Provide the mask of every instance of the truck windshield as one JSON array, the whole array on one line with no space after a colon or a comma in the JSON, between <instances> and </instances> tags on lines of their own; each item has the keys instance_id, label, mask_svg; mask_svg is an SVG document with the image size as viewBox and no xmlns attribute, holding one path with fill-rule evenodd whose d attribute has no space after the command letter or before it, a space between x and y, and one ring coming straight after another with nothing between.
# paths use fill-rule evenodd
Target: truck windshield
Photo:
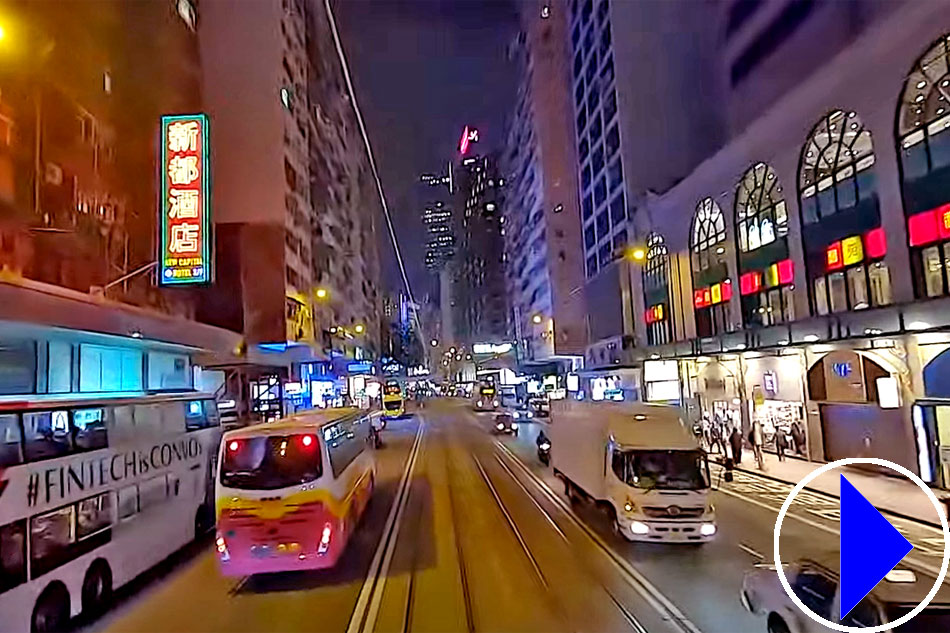
<instances>
[{"instance_id":1,"label":"truck windshield","mask_svg":"<svg viewBox=\"0 0 950 633\"><path fill-rule=\"evenodd\" d=\"M703 452L692 450L620 450L614 453L612 466L614 472L619 479L632 487L650 489L696 490L709 487L708 467Z\"/></svg>"}]
</instances>

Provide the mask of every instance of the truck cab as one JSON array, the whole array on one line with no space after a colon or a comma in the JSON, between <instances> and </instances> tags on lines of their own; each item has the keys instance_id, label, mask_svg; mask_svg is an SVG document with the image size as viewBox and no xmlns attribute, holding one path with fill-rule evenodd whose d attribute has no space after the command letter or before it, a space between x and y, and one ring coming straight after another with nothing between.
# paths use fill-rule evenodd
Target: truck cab
<instances>
[{"instance_id":1,"label":"truck cab","mask_svg":"<svg viewBox=\"0 0 950 633\"><path fill-rule=\"evenodd\" d=\"M552 409L551 440L551 461L556 475L564 481L567 492L572 499L590 499L607 512L619 534L632 541L691 543L703 543L713 539L717 531L713 506L709 502L710 476L706 454L683 423L678 407L632 403L557 401Z\"/></svg>"}]
</instances>

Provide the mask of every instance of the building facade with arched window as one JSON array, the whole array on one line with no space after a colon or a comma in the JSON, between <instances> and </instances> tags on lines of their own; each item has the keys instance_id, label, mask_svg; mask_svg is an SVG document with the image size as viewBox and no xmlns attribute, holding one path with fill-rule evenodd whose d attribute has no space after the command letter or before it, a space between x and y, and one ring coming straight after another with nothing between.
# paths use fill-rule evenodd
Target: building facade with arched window
<instances>
[{"instance_id":1,"label":"building facade with arched window","mask_svg":"<svg viewBox=\"0 0 950 633\"><path fill-rule=\"evenodd\" d=\"M900 463L936 485L950 486L950 469L941 470L940 451L950 451L950 404L950 391L938 370L950 355L950 38L950 14L945 3L895 2L890 8L857 1L858 10L883 11L867 23L879 25L850 35L835 53L820 60L792 86L736 124L728 142L668 190L649 198L643 224L633 243L643 244L648 233L663 235L668 261L689 260L688 275L668 275L670 312L683 317L673 324L673 341L665 344L649 333L647 322L638 325L637 344L629 362L643 364L677 361L683 378L681 399L691 419L735 405L744 429L760 420L770 438L800 423L808 439L800 452L814 461L874 454ZM728 283L736 290L730 301L713 302L712 285ZM808 40L795 50L802 54L823 45ZM645 284L645 274L631 274L631 283ZM732 222L722 220L722 209L732 209ZM734 94L748 95L750 89L739 86ZM830 16L838 9L821 7Z\"/></svg>"},{"instance_id":2,"label":"building facade with arched window","mask_svg":"<svg viewBox=\"0 0 950 633\"><path fill-rule=\"evenodd\" d=\"M788 243L788 210L783 190L774 169L760 161L748 169L738 184L734 212L737 249L737 266L743 321L745 326L766 326L793 321L795 317L794 284L794 261L790 258Z\"/></svg>"},{"instance_id":3,"label":"building facade with arched window","mask_svg":"<svg viewBox=\"0 0 950 633\"><path fill-rule=\"evenodd\" d=\"M733 329L728 308L732 295L732 284L726 254L726 225L722 211L717 202L710 197L706 197L697 204L693 216L690 243L690 259L693 287L693 299L696 332L699 337L708 337L724 333Z\"/></svg>"},{"instance_id":4,"label":"building facade with arched window","mask_svg":"<svg viewBox=\"0 0 950 633\"><path fill-rule=\"evenodd\" d=\"M670 266L668 249L662 236L656 233L650 233L646 240L646 251L643 272L644 319L646 326L646 337L649 345L661 345L671 343L673 339L673 332L670 290Z\"/></svg>"}]
</instances>

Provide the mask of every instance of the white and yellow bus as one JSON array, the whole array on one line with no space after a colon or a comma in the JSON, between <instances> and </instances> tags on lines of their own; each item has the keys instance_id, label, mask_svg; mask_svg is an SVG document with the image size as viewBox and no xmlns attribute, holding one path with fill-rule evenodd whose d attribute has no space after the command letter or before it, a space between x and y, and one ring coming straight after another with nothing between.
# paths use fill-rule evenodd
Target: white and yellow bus
<instances>
[{"instance_id":1,"label":"white and yellow bus","mask_svg":"<svg viewBox=\"0 0 950 633\"><path fill-rule=\"evenodd\" d=\"M364 512L374 489L376 470L370 439L371 413L358 409L329 409L295 415L273 423L256 425L227 432L223 437L216 481L217 519L216 549L222 573L229 576L244 576L259 573L332 567L338 561Z\"/></svg>"},{"instance_id":2,"label":"white and yellow bus","mask_svg":"<svg viewBox=\"0 0 950 633\"><path fill-rule=\"evenodd\" d=\"M213 524L212 472L220 436L220 421L213 397L192 392L187 394L100 398L33 397L28 401L0 402L0 631L58 631L66 628L72 615L96 615L109 606L114 590L169 556Z\"/></svg>"},{"instance_id":3,"label":"white and yellow bus","mask_svg":"<svg viewBox=\"0 0 950 633\"><path fill-rule=\"evenodd\" d=\"M382 413L383 419L393 419L400 418L405 415L405 400L402 388L398 381L390 380L384 386L382 401Z\"/></svg>"}]
</instances>

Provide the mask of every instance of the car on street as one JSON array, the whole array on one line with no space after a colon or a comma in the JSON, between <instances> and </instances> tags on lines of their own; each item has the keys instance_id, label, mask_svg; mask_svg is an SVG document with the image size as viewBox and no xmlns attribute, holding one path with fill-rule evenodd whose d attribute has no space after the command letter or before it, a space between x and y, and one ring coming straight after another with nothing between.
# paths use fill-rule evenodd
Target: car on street
<instances>
[{"instance_id":1,"label":"car on street","mask_svg":"<svg viewBox=\"0 0 950 633\"><path fill-rule=\"evenodd\" d=\"M518 424L510 413L500 413L495 416L492 428L492 433L497 434L509 434L517 436L519 431Z\"/></svg>"},{"instance_id":2,"label":"car on street","mask_svg":"<svg viewBox=\"0 0 950 633\"><path fill-rule=\"evenodd\" d=\"M934 579L905 568L895 568L860 602L843 618L839 619L839 574L834 570L838 568L838 554L834 553L814 559L804 558L785 566L785 574L795 595L815 613L830 621L853 627L872 627L895 621L916 607L932 588ZM770 633L809 633L829 630L803 613L784 591L774 565L761 563L745 574L740 591L740 601L749 612L765 617L764 630ZM950 631L950 592L943 586L933 600L924 610L909 622L892 630L910 633Z\"/></svg>"},{"instance_id":3,"label":"car on street","mask_svg":"<svg viewBox=\"0 0 950 633\"><path fill-rule=\"evenodd\" d=\"M535 413L527 403L519 403L511 409L511 416L517 421L524 421L531 420L535 417Z\"/></svg>"}]
</instances>

